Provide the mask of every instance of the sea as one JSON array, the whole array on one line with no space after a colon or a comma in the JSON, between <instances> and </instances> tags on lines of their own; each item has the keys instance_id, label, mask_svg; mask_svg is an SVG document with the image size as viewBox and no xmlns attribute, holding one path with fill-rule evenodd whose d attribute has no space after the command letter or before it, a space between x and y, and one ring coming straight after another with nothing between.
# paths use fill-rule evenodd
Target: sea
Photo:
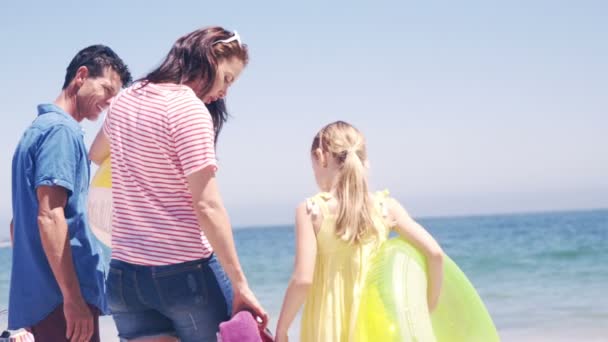
<instances>
[{"instance_id":1,"label":"sea","mask_svg":"<svg viewBox=\"0 0 608 342\"><path fill-rule=\"evenodd\" d=\"M445 251L461 268L477 290L489 311L503 341L608 341L608 210L590 210L586 211L573 211L431 218L417 219L439 242ZM294 247L294 226L235 227L234 234L239 256L250 285L271 317L270 327L274 330L293 265ZM5 328L10 277L12 252L9 241L0 241L0 330ZM102 341L117 341L111 317L102 317ZM295 321L290 331L290 341L298 341L299 322Z\"/></svg>"}]
</instances>

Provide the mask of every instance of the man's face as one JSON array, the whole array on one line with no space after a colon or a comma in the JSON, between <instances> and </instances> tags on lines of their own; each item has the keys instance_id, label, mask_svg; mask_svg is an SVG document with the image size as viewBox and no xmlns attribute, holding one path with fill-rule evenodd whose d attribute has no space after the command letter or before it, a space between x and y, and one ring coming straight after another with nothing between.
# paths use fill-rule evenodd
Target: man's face
<instances>
[{"instance_id":1,"label":"man's face","mask_svg":"<svg viewBox=\"0 0 608 342\"><path fill-rule=\"evenodd\" d=\"M81 77L77 81L82 84L77 91L76 104L79 120L86 119L94 121L99 117L102 112L106 110L109 105L112 98L118 93L122 86L121 78L116 71L109 67L104 70L102 74L96 77L92 77L88 76L88 70L84 67L85 71L81 72L80 69L76 77Z\"/></svg>"}]
</instances>

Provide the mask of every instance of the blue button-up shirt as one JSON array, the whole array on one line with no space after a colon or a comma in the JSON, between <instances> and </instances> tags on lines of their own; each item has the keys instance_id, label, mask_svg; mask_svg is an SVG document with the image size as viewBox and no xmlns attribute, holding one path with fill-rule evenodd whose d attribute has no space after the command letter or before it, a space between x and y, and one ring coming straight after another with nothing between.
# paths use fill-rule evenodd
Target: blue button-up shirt
<instances>
[{"instance_id":1,"label":"blue button-up shirt","mask_svg":"<svg viewBox=\"0 0 608 342\"><path fill-rule=\"evenodd\" d=\"M12 163L12 198L14 229L14 238L9 307L9 329L16 329L31 326L39 322L63 302L62 294L53 274L43 249L37 221L38 205L36 190L39 186L61 186L67 191L67 203L64 209L73 260L81 291L85 301L99 308L103 313L107 313L104 283L105 272L100 249L88 226L86 208L90 174L90 164L81 126L71 116L55 105L44 104L38 106L38 116L25 132L16 148Z\"/></svg>"}]
</instances>

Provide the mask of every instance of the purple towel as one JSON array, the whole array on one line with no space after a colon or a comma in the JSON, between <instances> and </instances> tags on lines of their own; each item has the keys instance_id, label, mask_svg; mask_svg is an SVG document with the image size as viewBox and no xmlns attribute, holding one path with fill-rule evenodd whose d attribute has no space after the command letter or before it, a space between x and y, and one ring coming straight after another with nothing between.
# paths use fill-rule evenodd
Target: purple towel
<instances>
[{"instance_id":1,"label":"purple towel","mask_svg":"<svg viewBox=\"0 0 608 342\"><path fill-rule=\"evenodd\" d=\"M247 311L240 311L228 321L220 323L218 337L218 341L225 342L263 342L260 336L259 325L251 313Z\"/></svg>"}]
</instances>

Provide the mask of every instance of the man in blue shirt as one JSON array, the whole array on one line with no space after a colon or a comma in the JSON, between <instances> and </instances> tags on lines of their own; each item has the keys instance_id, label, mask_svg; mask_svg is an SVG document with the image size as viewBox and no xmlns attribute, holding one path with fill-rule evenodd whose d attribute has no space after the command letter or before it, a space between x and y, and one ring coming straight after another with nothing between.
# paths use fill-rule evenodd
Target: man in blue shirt
<instances>
[{"instance_id":1,"label":"man in blue shirt","mask_svg":"<svg viewBox=\"0 0 608 342\"><path fill-rule=\"evenodd\" d=\"M102 45L94 45L81 50L69 64L62 91L53 104L38 105L38 116L26 130L16 148L12 163L12 193L13 219L11 233L14 239L9 307L9 329L29 328L37 341L99 341L98 317L108 311L104 290L104 270L97 243L88 227L86 209L90 173L88 156L80 123L83 119L96 120L119 90L131 82L131 76L125 64L110 48Z\"/></svg>"}]
</instances>

